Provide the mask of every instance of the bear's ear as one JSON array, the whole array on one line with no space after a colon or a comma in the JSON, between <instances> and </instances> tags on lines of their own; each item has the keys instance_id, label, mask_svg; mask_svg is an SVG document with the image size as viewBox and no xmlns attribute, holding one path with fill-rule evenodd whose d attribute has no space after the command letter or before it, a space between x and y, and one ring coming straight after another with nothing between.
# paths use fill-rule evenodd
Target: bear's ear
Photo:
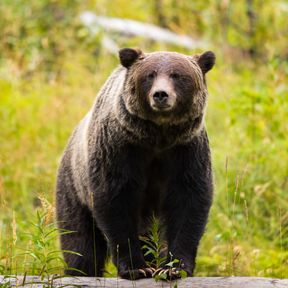
<instances>
[{"instance_id":1,"label":"bear's ear","mask_svg":"<svg viewBox=\"0 0 288 288\"><path fill-rule=\"evenodd\" d=\"M216 60L215 54L211 51L207 51L197 57L197 61L203 73L204 74L211 70L215 63L215 58Z\"/></svg>"},{"instance_id":2,"label":"bear's ear","mask_svg":"<svg viewBox=\"0 0 288 288\"><path fill-rule=\"evenodd\" d=\"M127 68L129 68L139 57L142 53L143 52L139 49L124 48L119 51L119 57L121 65Z\"/></svg>"}]
</instances>

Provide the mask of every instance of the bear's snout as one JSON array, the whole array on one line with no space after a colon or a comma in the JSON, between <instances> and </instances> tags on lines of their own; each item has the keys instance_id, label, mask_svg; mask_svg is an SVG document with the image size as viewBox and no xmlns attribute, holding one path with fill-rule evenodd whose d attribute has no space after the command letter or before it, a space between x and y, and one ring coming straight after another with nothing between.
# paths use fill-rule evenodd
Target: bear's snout
<instances>
[{"instance_id":1,"label":"bear's snout","mask_svg":"<svg viewBox=\"0 0 288 288\"><path fill-rule=\"evenodd\" d=\"M166 111L170 110L173 106L172 96L168 94L169 93L163 90L158 90L152 93L151 105L153 110L158 111Z\"/></svg>"},{"instance_id":2,"label":"bear's snout","mask_svg":"<svg viewBox=\"0 0 288 288\"><path fill-rule=\"evenodd\" d=\"M153 98L156 104L161 105L165 104L167 102L168 96L167 92L166 92L162 90L163 91L159 90L161 91L157 91L153 94Z\"/></svg>"},{"instance_id":3,"label":"bear's snout","mask_svg":"<svg viewBox=\"0 0 288 288\"><path fill-rule=\"evenodd\" d=\"M152 86L152 88L149 94L149 99L150 105L154 111L166 111L170 110L174 107L176 100L176 94L173 85L169 79L168 80L167 75L160 75L162 76L156 78Z\"/></svg>"}]
</instances>

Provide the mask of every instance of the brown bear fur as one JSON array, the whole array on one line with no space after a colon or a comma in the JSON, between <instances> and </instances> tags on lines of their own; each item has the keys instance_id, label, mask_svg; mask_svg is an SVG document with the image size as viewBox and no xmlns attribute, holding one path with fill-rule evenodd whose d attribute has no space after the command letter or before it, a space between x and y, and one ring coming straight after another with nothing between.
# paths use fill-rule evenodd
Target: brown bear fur
<instances>
[{"instance_id":1,"label":"brown bear fur","mask_svg":"<svg viewBox=\"0 0 288 288\"><path fill-rule=\"evenodd\" d=\"M149 268L144 258L139 237L148 231L152 215L159 217L167 244L167 262L171 255L181 263L168 276L172 278L179 276L179 268L184 270L191 276L193 272L198 245L205 228L212 199L213 188L209 145L204 123L204 116L208 93L204 75L214 66L215 56L211 51L200 55L188 56L173 52L164 52L144 53L140 50L125 48L118 53L122 65L113 72L100 91L92 108L76 128L70 139L59 168L57 183L57 216L59 227L76 232L60 236L62 249L75 251L83 255L82 257L64 252L65 259L69 267L83 271L88 276L102 276L108 249L121 277L131 279L151 277L153 270ZM79 272L67 269L67 274L79 275Z\"/></svg>"}]
</instances>

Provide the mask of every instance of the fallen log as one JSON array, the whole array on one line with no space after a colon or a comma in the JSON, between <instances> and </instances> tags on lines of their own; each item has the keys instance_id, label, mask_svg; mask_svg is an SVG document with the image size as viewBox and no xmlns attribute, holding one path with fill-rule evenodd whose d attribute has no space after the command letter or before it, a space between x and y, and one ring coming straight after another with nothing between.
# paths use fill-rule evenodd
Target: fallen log
<instances>
[{"instance_id":1,"label":"fallen log","mask_svg":"<svg viewBox=\"0 0 288 288\"><path fill-rule=\"evenodd\" d=\"M108 34L110 33L114 33L128 37L140 37L151 40L157 42L162 42L175 45L184 47L190 49L200 48L203 49L207 46L207 42L203 40L193 39L186 35L180 35L169 30L170 29L165 29L149 23L145 23L129 19L116 18L97 15L95 13L88 11L81 13L80 18L81 22L89 29L92 35L98 34L101 30L105 32L104 39L102 44L112 53L117 52L118 54L118 49L117 45Z\"/></svg>"}]
</instances>

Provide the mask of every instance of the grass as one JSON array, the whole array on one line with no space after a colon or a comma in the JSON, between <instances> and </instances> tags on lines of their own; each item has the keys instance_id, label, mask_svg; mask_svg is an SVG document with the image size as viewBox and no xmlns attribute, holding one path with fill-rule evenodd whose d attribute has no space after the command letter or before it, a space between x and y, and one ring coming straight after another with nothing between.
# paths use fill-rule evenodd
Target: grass
<instances>
[{"instance_id":1,"label":"grass","mask_svg":"<svg viewBox=\"0 0 288 288\"><path fill-rule=\"evenodd\" d=\"M288 63L272 56L264 62L239 59L219 48L216 41L211 47L218 56L217 65L208 75L208 83L210 94L206 120L212 151L215 180L215 198L206 232L200 246L195 276L258 276L286 278L288 277L288 146L288 114L287 85ZM21 66L20 56L0 57L0 237L0 274L11 274L40 273L44 264L33 260L33 256L23 255L23 251L37 251L41 237L37 234L36 239L27 236L27 232L35 233L34 227L39 221L38 215L50 215L44 224L54 228L53 220L55 176L60 157L71 131L91 106L99 89L118 62L117 58L98 48L96 55L93 47L99 42L95 39L79 41L79 48L71 48L67 40L63 45L60 55L55 62L57 73L54 68L35 70L27 74L25 63ZM158 50L175 50L175 47L153 44L137 39L127 40L119 39L119 46L138 46L147 51ZM47 253L60 250L56 237L47 241ZM65 263L59 257L52 273L62 273ZM117 276L115 268L110 262L106 268L108 276ZM49 60L51 56L45 49L39 53ZM55 33L61 35L61 29L56 24ZM144 11L138 18L143 20L147 18ZM132 18L131 10L123 14ZM66 36L71 36L69 28ZM31 55L25 52L28 60ZM81 30L80 37L86 31Z\"/></svg>"}]
</instances>

